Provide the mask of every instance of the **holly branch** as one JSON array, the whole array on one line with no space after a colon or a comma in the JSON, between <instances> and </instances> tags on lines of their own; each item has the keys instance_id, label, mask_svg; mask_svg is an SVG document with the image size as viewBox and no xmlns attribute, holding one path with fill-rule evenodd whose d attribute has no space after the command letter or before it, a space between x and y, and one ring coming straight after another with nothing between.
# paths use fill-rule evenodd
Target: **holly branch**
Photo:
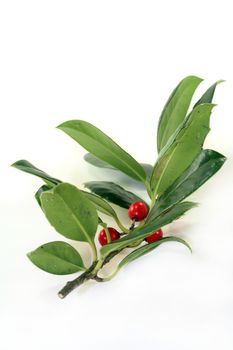
<instances>
[{"instance_id":1,"label":"holly branch","mask_svg":"<svg viewBox=\"0 0 233 350\"><path fill-rule=\"evenodd\" d=\"M35 197L48 221L59 234L71 241L71 244L61 241L49 242L28 253L28 257L34 265L47 272L58 275L65 275L79 273L78 277L67 283L58 294L62 299L76 288L89 280L100 282L110 281L126 265L157 248L163 243L172 242L177 242L185 245L191 250L187 242L176 236L166 236L163 231L163 227L183 217L188 210L193 208L198 204L184 200L200 187L222 167L226 159L223 155L213 150L204 148L204 142L210 130L210 119L214 105L212 101L216 87L223 81L218 81L209 87L190 109L190 105L194 94L202 79L195 76L188 76L181 81L172 92L163 109L159 119L157 131L157 150L158 156L154 165L140 163L102 131L93 125L83 120L68 120L57 127L89 152L84 157L85 161L93 166L108 169L110 179L113 173L120 175L117 183L110 181L94 181L86 182L83 189L52 176L25 160L19 160L11 166L40 178L45 182L36 192ZM78 251L72 245L72 241L85 242L92 251L92 261L89 267L85 266L82 258ZM126 254L109 275L101 278L101 271L104 266L123 250ZM125 178L131 185L144 191L143 199L136 193L127 190L119 184ZM125 223L121 221L117 212L118 206L128 211L128 218ZM109 227L106 216L115 221L114 227ZM147 135L141 135L142 141L146 141ZM125 248L131 248L129 253Z\"/></svg>"}]
</instances>

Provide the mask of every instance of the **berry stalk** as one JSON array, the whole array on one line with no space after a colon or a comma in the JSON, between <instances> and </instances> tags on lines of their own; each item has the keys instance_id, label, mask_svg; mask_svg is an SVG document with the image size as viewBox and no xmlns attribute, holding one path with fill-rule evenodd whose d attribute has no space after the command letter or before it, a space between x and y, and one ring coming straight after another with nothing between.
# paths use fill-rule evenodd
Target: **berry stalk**
<instances>
[{"instance_id":1,"label":"berry stalk","mask_svg":"<svg viewBox=\"0 0 233 350\"><path fill-rule=\"evenodd\" d=\"M101 268L106 264L110 262L121 250L117 250L109 254L104 260L105 261L98 260L93 263L88 270L87 270L79 276L73 280L68 282L67 283L59 292L58 295L61 299L63 299L70 293L75 289L81 285L89 280L94 280L98 282L102 282L107 281L107 279L103 279L99 277L98 278L98 273Z\"/></svg>"}]
</instances>

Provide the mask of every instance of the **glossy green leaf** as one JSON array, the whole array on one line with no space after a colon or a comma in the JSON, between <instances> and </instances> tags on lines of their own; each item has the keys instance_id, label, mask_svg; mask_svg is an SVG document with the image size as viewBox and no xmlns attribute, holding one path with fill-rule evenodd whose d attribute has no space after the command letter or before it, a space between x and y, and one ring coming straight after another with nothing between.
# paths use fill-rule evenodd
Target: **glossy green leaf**
<instances>
[{"instance_id":1,"label":"glossy green leaf","mask_svg":"<svg viewBox=\"0 0 233 350\"><path fill-rule=\"evenodd\" d=\"M35 197L40 207L41 207L41 202L40 197L42 193L50 190L54 187L52 186L44 185L40 187L35 194Z\"/></svg>"},{"instance_id":2,"label":"glossy green leaf","mask_svg":"<svg viewBox=\"0 0 233 350\"><path fill-rule=\"evenodd\" d=\"M15 168L25 172L36 176L41 178L42 179L49 185L56 185L60 183L61 183L61 181L57 179L52 177L43 171L39 169L29 162L25 160L20 160L11 165L13 166L11 167L15 167Z\"/></svg>"},{"instance_id":3,"label":"glossy green leaf","mask_svg":"<svg viewBox=\"0 0 233 350\"><path fill-rule=\"evenodd\" d=\"M70 136L89 152L96 156L98 158L106 162L112 166L120 170L129 176L139 181L144 182L146 181L146 175L144 170L138 162L118 145L109 137L99 129L87 122L80 120L70 120L58 126L59 130L60 129Z\"/></svg>"},{"instance_id":4,"label":"glossy green leaf","mask_svg":"<svg viewBox=\"0 0 233 350\"><path fill-rule=\"evenodd\" d=\"M110 169L116 171L120 171L106 162L99 159L92 154L90 153L88 153L84 155L84 157L85 161L94 166L101 168ZM148 178L151 174L153 169L153 166L149 164L145 163L140 163L140 164L144 170Z\"/></svg>"},{"instance_id":5,"label":"glossy green leaf","mask_svg":"<svg viewBox=\"0 0 233 350\"><path fill-rule=\"evenodd\" d=\"M216 82L211 86L207 89L207 90L197 102L194 106L194 109L197 105L207 103L212 103L213 98L217 85L223 82L224 82L224 80L220 80Z\"/></svg>"},{"instance_id":6,"label":"glossy green leaf","mask_svg":"<svg viewBox=\"0 0 233 350\"><path fill-rule=\"evenodd\" d=\"M98 211L106 215L110 216L114 218L117 218L117 215L114 209L110 206L108 202L102 198L92 193L86 192L87 191L82 191L85 196L93 203L97 211Z\"/></svg>"},{"instance_id":7,"label":"glossy green leaf","mask_svg":"<svg viewBox=\"0 0 233 350\"><path fill-rule=\"evenodd\" d=\"M189 210L195 207L196 203L187 202L183 202L178 204L174 206L168 211L159 215L156 219L148 222L142 229L136 230L132 233L119 240L110 243L102 247L100 251L102 257L104 258L113 251L125 248L130 245L140 240L145 238L152 233L175 220L179 217L183 215Z\"/></svg>"},{"instance_id":8,"label":"glossy green leaf","mask_svg":"<svg viewBox=\"0 0 233 350\"><path fill-rule=\"evenodd\" d=\"M196 89L202 80L195 76L188 76L180 82L171 95L166 103L159 120L157 135L157 148L159 153L163 147L164 147L169 139L173 134L185 118L193 95Z\"/></svg>"},{"instance_id":9,"label":"glossy green leaf","mask_svg":"<svg viewBox=\"0 0 233 350\"><path fill-rule=\"evenodd\" d=\"M177 242L178 242L185 245L191 252L191 248L186 241L178 237L172 236L168 236L170 237L165 237L158 240L149 244L146 244L136 249L129 254L120 262L118 266L118 270L120 269L127 264L144 255L150 252L156 248L160 245L164 243L172 241Z\"/></svg>"},{"instance_id":10,"label":"glossy green leaf","mask_svg":"<svg viewBox=\"0 0 233 350\"><path fill-rule=\"evenodd\" d=\"M160 155L154 167L150 183L152 192L156 195L160 195L186 170L201 151L204 141L209 131L209 122L212 109L214 105L210 104L201 104L196 107L185 120L181 126L177 130L170 139L167 144L160 153Z\"/></svg>"},{"instance_id":11,"label":"glossy green leaf","mask_svg":"<svg viewBox=\"0 0 233 350\"><path fill-rule=\"evenodd\" d=\"M149 215L151 218L155 217L165 210L169 209L171 207L176 203L180 202L194 192L210 178L221 168L224 163L226 159L223 155L215 151L206 149L208 150L202 150L193 162L190 167L186 169L178 179L156 200L154 207Z\"/></svg>"},{"instance_id":12,"label":"glossy green leaf","mask_svg":"<svg viewBox=\"0 0 233 350\"><path fill-rule=\"evenodd\" d=\"M56 241L57 242L52 242L45 244L41 246L35 250L27 254L28 258L30 259L32 263L41 269L52 274L61 275L71 274L77 272L85 270L84 264L80 255L72 246L64 242Z\"/></svg>"},{"instance_id":13,"label":"glossy green leaf","mask_svg":"<svg viewBox=\"0 0 233 350\"><path fill-rule=\"evenodd\" d=\"M94 206L79 189L72 185L67 183L63 183L56 186L51 190L42 193L40 197L42 208L48 220L57 232L70 239L89 242L93 246L94 237L98 226L98 216Z\"/></svg>"},{"instance_id":14,"label":"glossy green leaf","mask_svg":"<svg viewBox=\"0 0 233 350\"><path fill-rule=\"evenodd\" d=\"M124 189L124 188L112 182L102 181L90 181L92 182L87 182L83 185L87 188L92 192L101 197L121 207L128 209L131 204L136 201L140 201L145 202L139 197L133 193Z\"/></svg>"}]
</instances>

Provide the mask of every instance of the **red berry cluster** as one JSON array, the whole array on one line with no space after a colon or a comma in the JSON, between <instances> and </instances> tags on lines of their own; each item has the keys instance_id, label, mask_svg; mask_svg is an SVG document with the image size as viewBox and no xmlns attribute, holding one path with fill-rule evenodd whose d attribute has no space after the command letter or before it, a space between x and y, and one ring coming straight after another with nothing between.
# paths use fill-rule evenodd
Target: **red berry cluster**
<instances>
[{"instance_id":1,"label":"red berry cluster","mask_svg":"<svg viewBox=\"0 0 233 350\"><path fill-rule=\"evenodd\" d=\"M128 210L128 215L131 220L136 221L141 221L146 218L146 217L148 213L148 208L145 203L139 201L131 204ZM145 238L146 243L151 243L163 237L163 231L160 229L155 232L152 233L152 234ZM116 240L120 238L120 233L115 229L111 227L108 227L108 231L112 242L113 241ZM99 242L102 246L108 243L106 233L104 229L102 229L99 233L99 234L98 238Z\"/></svg>"}]
</instances>

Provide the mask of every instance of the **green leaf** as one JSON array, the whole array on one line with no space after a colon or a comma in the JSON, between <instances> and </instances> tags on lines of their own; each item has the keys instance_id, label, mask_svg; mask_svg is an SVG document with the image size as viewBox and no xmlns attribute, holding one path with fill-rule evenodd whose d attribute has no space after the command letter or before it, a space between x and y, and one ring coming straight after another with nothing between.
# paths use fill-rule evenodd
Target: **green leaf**
<instances>
[{"instance_id":1,"label":"green leaf","mask_svg":"<svg viewBox=\"0 0 233 350\"><path fill-rule=\"evenodd\" d=\"M150 183L152 192L154 193L154 196L162 194L187 168L193 161L201 151L204 141L209 131L209 122L212 109L214 105L210 104L201 104L194 108L194 109L169 140L166 146L162 150L153 170Z\"/></svg>"},{"instance_id":2,"label":"green leaf","mask_svg":"<svg viewBox=\"0 0 233 350\"><path fill-rule=\"evenodd\" d=\"M130 155L119 146L109 137L99 129L87 122L80 120L70 120L58 126L59 130L60 129L70 136L89 152L96 156L98 158L106 162L112 166L120 170L129 176L139 181L144 182L146 181L146 175L144 170L138 162Z\"/></svg>"},{"instance_id":3,"label":"green leaf","mask_svg":"<svg viewBox=\"0 0 233 350\"><path fill-rule=\"evenodd\" d=\"M152 233L175 220L179 217L183 215L189 210L195 207L196 203L187 202L183 202L173 206L170 210L166 212L161 214L154 220L149 221L143 228L130 234L119 240L110 243L102 247L100 251L102 258L104 258L109 254L114 251L125 248L130 245L136 242L145 238Z\"/></svg>"},{"instance_id":4,"label":"green leaf","mask_svg":"<svg viewBox=\"0 0 233 350\"><path fill-rule=\"evenodd\" d=\"M172 236L168 236L170 237L165 237L158 240L149 244L146 244L138 248L133 251L128 255L119 263L117 271L118 270L122 268L122 267L140 257L150 252L156 248L160 245L167 242L172 241L178 242L183 244L191 251L192 251L190 246L189 246L187 242L186 242L182 239L178 237Z\"/></svg>"},{"instance_id":5,"label":"green leaf","mask_svg":"<svg viewBox=\"0 0 233 350\"><path fill-rule=\"evenodd\" d=\"M112 217L115 221L118 226L123 232L127 233L129 230L125 227L124 226L119 219L115 211L110 205L107 201L100 197L92 193L91 193L84 191L83 192L83 193L94 205L97 211L104 214ZM101 218L99 218L99 224L102 224L103 222Z\"/></svg>"},{"instance_id":6,"label":"green leaf","mask_svg":"<svg viewBox=\"0 0 233 350\"><path fill-rule=\"evenodd\" d=\"M40 207L41 207L41 202L40 197L42 193L50 190L54 187L52 186L44 185L40 187L35 194L35 197Z\"/></svg>"},{"instance_id":7,"label":"green leaf","mask_svg":"<svg viewBox=\"0 0 233 350\"><path fill-rule=\"evenodd\" d=\"M157 143L158 153L164 147L171 136L176 130L185 118L193 95L197 87L200 83L203 80L195 76L188 76L179 83L170 96L163 110L159 120L157 135Z\"/></svg>"},{"instance_id":8,"label":"green leaf","mask_svg":"<svg viewBox=\"0 0 233 350\"><path fill-rule=\"evenodd\" d=\"M117 215L111 206L105 201L99 197L93 194L89 193L85 191L82 191L82 192L94 205L97 211L101 212L112 217L116 220L117 223L119 223L119 219L118 219ZM42 185L38 190L35 195L35 197L40 207L41 207L41 202L40 197L42 193L50 190L53 188L46 185ZM102 221L101 218L98 218L99 223L103 222Z\"/></svg>"},{"instance_id":9,"label":"green leaf","mask_svg":"<svg viewBox=\"0 0 233 350\"><path fill-rule=\"evenodd\" d=\"M90 164L97 167L114 170L115 171L120 171L106 162L99 159L92 154L90 153L88 153L84 155L84 160ZM148 178L151 174L153 169L153 166L149 164L145 163L140 163L140 164L144 170Z\"/></svg>"},{"instance_id":10,"label":"green leaf","mask_svg":"<svg viewBox=\"0 0 233 350\"><path fill-rule=\"evenodd\" d=\"M216 82L211 86L207 90L197 102L194 106L194 109L197 105L207 103L212 103L213 98L215 91L217 85L223 82L224 82L224 80L220 80Z\"/></svg>"},{"instance_id":11,"label":"green leaf","mask_svg":"<svg viewBox=\"0 0 233 350\"><path fill-rule=\"evenodd\" d=\"M155 205L151 212L150 211L149 217L155 217L165 210L169 209L171 207L176 203L180 202L194 192L210 178L221 168L224 163L226 159L223 155L215 151L206 149L208 150L202 150L193 162L190 167L186 169L178 179L156 200Z\"/></svg>"},{"instance_id":12,"label":"green leaf","mask_svg":"<svg viewBox=\"0 0 233 350\"><path fill-rule=\"evenodd\" d=\"M36 176L41 178L42 179L49 185L56 185L60 183L61 183L61 181L57 179L52 177L43 171L39 169L32 164L26 160L20 160L11 165L13 166L11 167L15 167L15 168L25 172Z\"/></svg>"},{"instance_id":13,"label":"green leaf","mask_svg":"<svg viewBox=\"0 0 233 350\"><path fill-rule=\"evenodd\" d=\"M80 255L72 246L64 242L56 241L57 242L52 242L45 244L41 246L35 250L27 254L28 258L30 259L32 263L41 269L52 274L61 275L71 274L77 272L85 270L84 264Z\"/></svg>"},{"instance_id":14,"label":"green leaf","mask_svg":"<svg viewBox=\"0 0 233 350\"><path fill-rule=\"evenodd\" d=\"M121 207L128 209L131 204L136 201L141 201L145 203L146 202L133 193L124 189L124 188L112 182L102 181L90 181L92 182L87 182L83 185L87 188L92 192L99 196L104 198L110 202L111 202Z\"/></svg>"},{"instance_id":15,"label":"green leaf","mask_svg":"<svg viewBox=\"0 0 233 350\"><path fill-rule=\"evenodd\" d=\"M55 230L67 238L79 241L87 241L93 248L94 244L94 238L98 224L98 216L94 206L79 189L72 185L67 183L63 183L56 186L51 190L42 193L40 197L42 208L48 220Z\"/></svg>"},{"instance_id":16,"label":"green leaf","mask_svg":"<svg viewBox=\"0 0 233 350\"><path fill-rule=\"evenodd\" d=\"M115 211L109 204L109 203L100 197L92 193L86 192L87 191L82 191L85 196L93 203L97 211L98 211L106 215L110 216L114 218L117 218L117 215Z\"/></svg>"}]
</instances>

